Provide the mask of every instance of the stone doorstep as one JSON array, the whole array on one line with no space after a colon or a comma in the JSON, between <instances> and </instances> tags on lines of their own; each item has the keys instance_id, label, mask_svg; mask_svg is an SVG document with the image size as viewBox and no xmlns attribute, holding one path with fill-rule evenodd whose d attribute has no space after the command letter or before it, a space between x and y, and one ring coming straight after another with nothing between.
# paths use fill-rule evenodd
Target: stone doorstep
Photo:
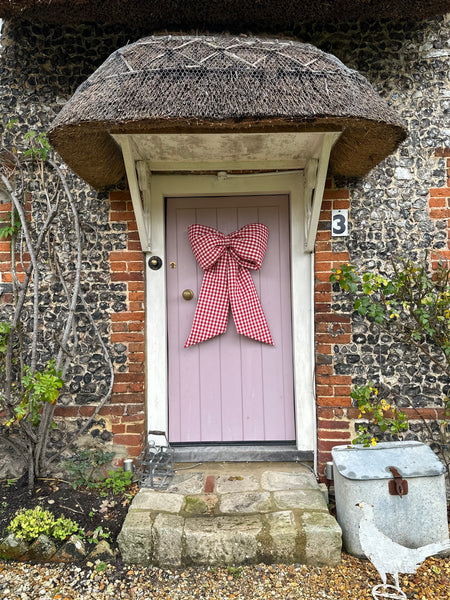
<instances>
[{"instance_id":1,"label":"stone doorstep","mask_svg":"<svg viewBox=\"0 0 450 600\"><path fill-rule=\"evenodd\" d=\"M130 564L155 565L166 568L194 565L226 565L268 563L298 563L333 566L340 562L341 531L336 521L328 512L324 491L310 473L290 473L267 471L258 476L210 475L203 477L202 473L181 474L175 477L167 491L141 489L134 499L118 539L119 546L124 562Z\"/></svg>"},{"instance_id":2,"label":"stone doorstep","mask_svg":"<svg viewBox=\"0 0 450 600\"><path fill-rule=\"evenodd\" d=\"M125 564L155 565L164 568L173 568L192 565L206 566L269 563L300 563L318 566L336 566L341 560L341 531L335 519L326 512L276 511L265 514L185 517L179 515L130 509L118 539L119 547Z\"/></svg>"}]
</instances>

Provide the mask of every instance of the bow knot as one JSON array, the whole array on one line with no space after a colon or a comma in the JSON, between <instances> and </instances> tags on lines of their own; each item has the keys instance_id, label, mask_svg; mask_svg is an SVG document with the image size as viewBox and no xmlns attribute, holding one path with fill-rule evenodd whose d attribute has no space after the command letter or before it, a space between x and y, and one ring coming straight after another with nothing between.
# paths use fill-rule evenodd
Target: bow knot
<instances>
[{"instance_id":1,"label":"bow knot","mask_svg":"<svg viewBox=\"0 0 450 600\"><path fill-rule=\"evenodd\" d=\"M193 253L204 273L203 281L191 331L185 344L185 348L216 336L226 331L230 304L238 334L272 345L273 341L249 270L259 270L266 250L268 238L268 229L264 224L253 223L227 235L213 228L196 224L189 226L188 233Z\"/></svg>"}]
</instances>

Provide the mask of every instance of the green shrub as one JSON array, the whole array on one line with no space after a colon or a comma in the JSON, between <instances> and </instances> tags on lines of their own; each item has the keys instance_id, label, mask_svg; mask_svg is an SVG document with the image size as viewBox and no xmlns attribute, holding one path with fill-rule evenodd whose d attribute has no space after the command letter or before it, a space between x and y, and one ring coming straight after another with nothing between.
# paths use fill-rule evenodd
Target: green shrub
<instances>
[{"instance_id":1,"label":"green shrub","mask_svg":"<svg viewBox=\"0 0 450 600\"><path fill-rule=\"evenodd\" d=\"M85 487L89 489L97 489L101 487L100 481L104 479L102 470L104 465L111 461L114 456L115 452L106 452L100 449L83 449L77 451L71 459L65 462L64 466L70 475L72 482L72 486L75 490L79 487Z\"/></svg>"},{"instance_id":2,"label":"green shrub","mask_svg":"<svg viewBox=\"0 0 450 600\"><path fill-rule=\"evenodd\" d=\"M56 519L51 512L38 506L33 509L22 510L18 511L12 521L8 526L8 530L15 534L17 538L30 542L38 538L39 535L43 534L58 540L63 541L71 535L80 531L77 523L70 519L62 516Z\"/></svg>"},{"instance_id":3,"label":"green shrub","mask_svg":"<svg viewBox=\"0 0 450 600\"><path fill-rule=\"evenodd\" d=\"M120 495L124 493L127 488L131 485L133 477L133 473L130 471L124 471L123 468L118 468L120 469L108 471L108 477L102 483L102 487L107 489L111 491L114 495Z\"/></svg>"}]
</instances>

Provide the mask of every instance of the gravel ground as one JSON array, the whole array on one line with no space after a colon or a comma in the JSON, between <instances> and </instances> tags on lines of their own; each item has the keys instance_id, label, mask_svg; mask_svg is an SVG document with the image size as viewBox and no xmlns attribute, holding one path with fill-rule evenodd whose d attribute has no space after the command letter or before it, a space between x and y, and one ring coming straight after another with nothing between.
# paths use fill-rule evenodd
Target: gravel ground
<instances>
[{"instance_id":1,"label":"gravel ground","mask_svg":"<svg viewBox=\"0 0 450 600\"><path fill-rule=\"evenodd\" d=\"M300 565L261 565L238 568L191 568L183 570L164 570L155 568L107 566L105 571L99 572L105 565L80 566L74 565L35 565L24 563L0 563L0 600L106 600L110 599L143 600L155 599L168 600L320 600L373 600L370 588L380 583L378 575L369 562L344 555L342 563L337 568L317 568ZM450 600L450 558L443 559L429 558L415 575L401 577L401 585L409 599L428 600Z\"/></svg>"}]
</instances>

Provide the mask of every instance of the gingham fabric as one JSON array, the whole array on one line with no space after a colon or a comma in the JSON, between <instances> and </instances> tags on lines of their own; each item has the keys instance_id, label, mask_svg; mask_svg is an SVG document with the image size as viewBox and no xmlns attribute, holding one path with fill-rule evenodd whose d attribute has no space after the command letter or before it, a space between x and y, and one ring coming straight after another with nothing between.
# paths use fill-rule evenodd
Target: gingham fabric
<instances>
[{"instance_id":1,"label":"gingham fabric","mask_svg":"<svg viewBox=\"0 0 450 600\"><path fill-rule=\"evenodd\" d=\"M273 341L249 269L260 270L266 249L268 238L268 227L259 223L252 223L228 235L222 233L210 227L194 224L189 226L188 233L192 251L204 273L200 294L191 331L185 344L185 348L216 336L226 331L230 304L238 334L272 345Z\"/></svg>"}]
</instances>

